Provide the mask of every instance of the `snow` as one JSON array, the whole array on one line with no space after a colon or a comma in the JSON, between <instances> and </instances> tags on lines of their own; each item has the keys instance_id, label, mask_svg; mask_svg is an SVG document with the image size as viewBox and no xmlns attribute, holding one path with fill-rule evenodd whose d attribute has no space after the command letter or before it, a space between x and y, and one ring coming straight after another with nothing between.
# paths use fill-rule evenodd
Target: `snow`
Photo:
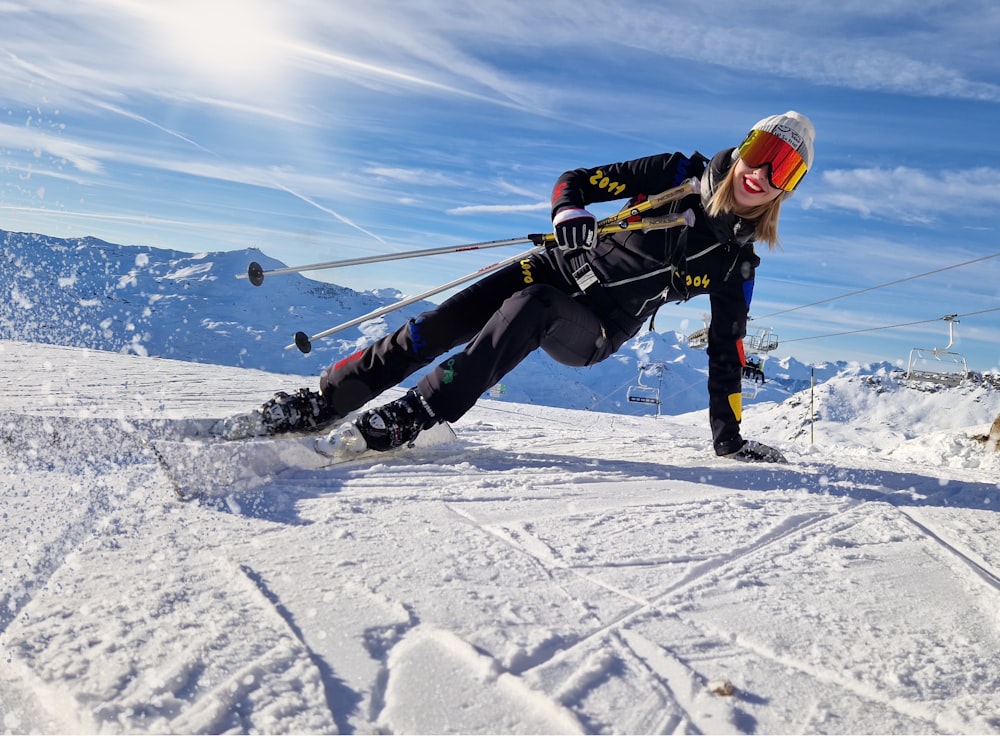
<instances>
[{"instance_id":1,"label":"snow","mask_svg":"<svg viewBox=\"0 0 1000 736\"><path fill-rule=\"evenodd\" d=\"M971 437L985 433L1000 409L997 391L989 382L936 390L904 383L890 372L843 371L823 382L746 409L746 435L779 447L790 457L788 466L740 464L712 455L705 410L666 416L635 416L485 399L456 426L457 443L381 458L372 464L286 470L247 491L218 486L215 496L180 502L145 441L156 422L206 419L256 406L274 390L314 385L316 378L4 339L0 425L0 516L0 728L4 733L329 732L393 733L1000 733L1000 461L994 449Z\"/></svg>"}]
</instances>

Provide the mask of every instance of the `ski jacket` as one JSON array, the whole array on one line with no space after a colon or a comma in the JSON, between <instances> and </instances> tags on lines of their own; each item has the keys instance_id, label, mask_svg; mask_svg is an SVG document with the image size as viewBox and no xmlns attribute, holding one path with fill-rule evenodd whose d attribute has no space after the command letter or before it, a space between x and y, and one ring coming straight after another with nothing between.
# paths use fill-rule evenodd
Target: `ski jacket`
<instances>
[{"instance_id":1,"label":"ski jacket","mask_svg":"<svg viewBox=\"0 0 1000 736\"><path fill-rule=\"evenodd\" d=\"M567 171L558 178L552 194L552 215L567 207L584 208L593 203L629 198L629 206L678 185L690 177L702 178L702 192L643 214L649 218L691 209L695 215L694 225L663 230L619 232L601 236L593 249L549 250L541 257L566 280L568 288L600 315L615 349L635 334L663 303L684 301L698 295L708 294L712 311L708 339L708 369L709 413L715 451L721 455L738 450L744 442L740 434L743 346L755 271L760 262L753 249L755 222L730 213L710 219L702 205L733 164L734 148L718 152L711 160L696 152L690 156L666 153L603 166Z\"/></svg>"}]
</instances>

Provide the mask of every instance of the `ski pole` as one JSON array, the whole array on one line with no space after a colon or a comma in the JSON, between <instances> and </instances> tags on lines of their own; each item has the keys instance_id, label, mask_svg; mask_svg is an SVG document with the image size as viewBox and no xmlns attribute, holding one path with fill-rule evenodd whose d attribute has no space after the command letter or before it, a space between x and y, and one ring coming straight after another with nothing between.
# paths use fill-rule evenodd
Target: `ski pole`
<instances>
[{"instance_id":1,"label":"ski pole","mask_svg":"<svg viewBox=\"0 0 1000 736\"><path fill-rule=\"evenodd\" d=\"M379 317L424 299L531 256L545 250L545 245L540 245L530 250L487 266L467 275L435 288L372 311L366 314L311 336L301 331L296 333L292 344L285 346L285 351L296 347L303 353L307 354L311 352L313 340L321 339L362 323Z\"/></svg>"},{"instance_id":2,"label":"ski pole","mask_svg":"<svg viewBox=\"0 0 1000 736\"><path fill-rule=\"evenodd\" d=\"M301 331L296 333L292 344L285 346L285 351L297 347L304 355L312 351L312 341L324 338L427 298L544 251L549 243L554 242L554 234L532 236L537 244L535 248L495 263L452 281L419 294L380 308L336 326L311 336ZM681 213L628 222L624 220L615 221L598 228L599 235L624 231L665 229L682 225L692 226L694 222L694 213L689 209Z\"/></svg>"},{"instance_id":3,"label":"ski pole","mask_svg":"<svg viewBox=\"0 0 1000 736\"><path fill-rule=\"evenodd\" d=\"M266 275L275 275L362 265L442 254L485 249L532 242L534 237L530 235L525 237L481 242L411 251L399 253L385 254L312 264L303 266L279 268L265 271L258 262L251 262L248 268L247 274L236 274L238 279L248 278L254 286L261 286Z\"/></svg>"},{"instance_id":4,"label":"ski pole","mask_svg":"<svg viewBox=\"0 0 1000 736\"><path fill-rule=\"evenodd\" d=\"M554 242L554 236L533 234L524 237L490 241L378 255L266 270L258 262L251 262L246 274L236 274L237 279L247 278L255 286L261 286L266 275L276 275L370 264L442 254L487 249L531 242L539 243L538 237L548 237L547 243ZM700 180L692 177L676 187L662 192L602 220L597 223L598 228L617 223L686 196L700 191Z\"/></svg>"}]
</instances>

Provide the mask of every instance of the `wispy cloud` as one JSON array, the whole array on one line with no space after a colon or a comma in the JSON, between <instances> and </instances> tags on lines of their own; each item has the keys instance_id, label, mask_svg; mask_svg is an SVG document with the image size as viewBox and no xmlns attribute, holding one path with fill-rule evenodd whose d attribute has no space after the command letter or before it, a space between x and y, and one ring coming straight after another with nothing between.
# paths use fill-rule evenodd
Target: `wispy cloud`
<instances>
[{"instance_id":1,"label":"wispy cloud","mask_svg":"<svg viewBox=\"0 0 1000 736\"><path fill-rule=\"evenodd\" d=\"M335 211L316 202L312 199L304 195L299 193L284 185L279 183L277 186L284 191L299 199L317 209L330 215L336 219L381 243L386 243L382 238L370 231L362 227Z\"/></svg>"},{"instance_id":2,"label":"wispy cloud","mask_svg":"<svg viewBox=\"0 0 1000 736\"><path fill-rule=\"evenodd\" d=\"M814 198L812 205L819 209L839 209L851 211L865 217L874 217L910 223L929 223L937 221L943 217L980 216L985 212L989 217L1000 208L1000 169L982 167L965 170L927 171L902 166L889 169L865 168L824 171L821 178L825 187L821 195Z\"/></svg>"},{"instance_id":3,"label":"wispy cloud","mask_svg":"<svg viewBox=\"0 0 1000 736\"><path fill-rule=\"evenodd\" d=\"M457 215L469 215L492 214L533 212L548 212L551 207L550 202L544 201L535 203L523 204L501 205L473 205L451 208L446 210L446 214Z\"/></svg>"},{"instance_id":4,"label":"wispy cloud","mask_svg":"<svg viewBox=\"0 0 1000 736\"><path fill-rule=\"evenodd\" d=\"M81 172L88 173L98 173L102 170L101 153L99 149L85 143L81 143L72 139L47 133L32 126L29 118L29 125L16 125L0 124L0 145L32 151L34 156L39 159L43 156L49 156L57 160L65 160Z\"/></svg>"}]
</instances>

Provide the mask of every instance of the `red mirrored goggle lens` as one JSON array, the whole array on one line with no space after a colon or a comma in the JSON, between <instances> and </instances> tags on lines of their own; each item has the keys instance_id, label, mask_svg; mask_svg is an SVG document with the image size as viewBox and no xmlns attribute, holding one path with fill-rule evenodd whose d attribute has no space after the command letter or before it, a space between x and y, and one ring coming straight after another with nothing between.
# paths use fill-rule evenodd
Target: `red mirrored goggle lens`
<instances>
[{"instance_id":1,"label":"red mirrored goggle lens","mask_svg":"<svg viewBox=\"0 0 1000 736\"><path fill-rule=\"evenodd\" d=\"M808 168L802 157L791 145L771 133L759 130L752 130L739 148L739 154L745 163L753 168L758 168L768 163L770 171L767 178L773 187L786 191L793 191L806 173Z\"/></svg>"}]
</instances>

